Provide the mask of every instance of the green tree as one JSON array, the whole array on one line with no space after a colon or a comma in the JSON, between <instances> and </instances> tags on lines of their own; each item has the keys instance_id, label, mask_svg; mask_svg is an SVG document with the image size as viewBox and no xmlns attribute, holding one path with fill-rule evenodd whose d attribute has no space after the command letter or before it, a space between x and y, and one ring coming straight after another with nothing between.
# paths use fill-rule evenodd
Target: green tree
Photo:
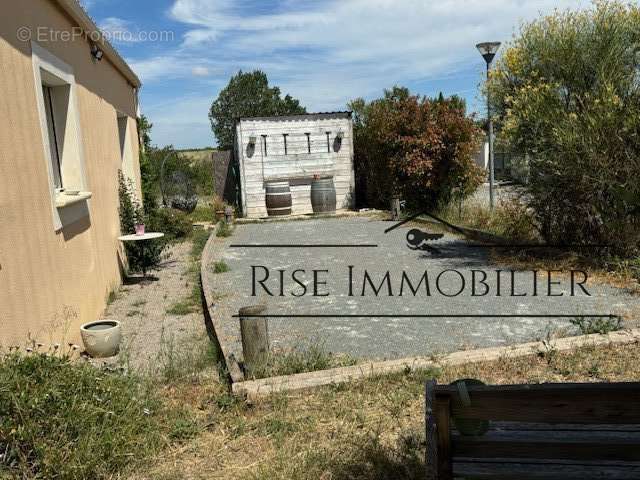
<instances>
[{"instance_id":1,"label":"green tree","mask_svg":"<svg viewBox=\"0 0 640 480\"><path fill-rule=\"evenodd\" d=\"M251 72L245 72L239 71L236 75L232 76L227 86L221 90L218 96L211 105L209 116L213 132L218 140L218 148L224 150L232 149L233 144L235 124L241 117L268 116L306 113L306 109L295 99L288 95L282 98L279 87L270 87L265 73L259 70Z\"/></svg>"},{"instance_id":2,"label":"green tree","mask_svg":"<svg viewBox=\"0 0 640 480\"><path fill-rule=\"evenodd\" d=\"M145 213L150 214L158 207L157 200L159 196L157 169L153 162L154 151L157 150L151 143L151 130L153 126L145 115L141 115L137 120L140 143L139 161L141 178L141 186L143 201L143 206Z\"/></svg>"},{"instance_id":3,"label":"green tree","mask_svg":"<svg viewBox=\"0 0 640 480\"><path fill-rule=\"evenodd\" d=\"M557 12L524 25L498 62L487 85L502 138L513 151L527 156L530 169L529 182L526 187L528 203L533 209L542 236L551 243L594 243L611 245L612 252L626 254L637 252L640 238L640 10L637 5L615 2L595 2L590 10Z\"/></svg>"},{"instance_id":4,"label":"green tree","mask_svg":"<svg viewBox=\"0 0 640 480\"><path fill-rule=\"evenodd\" d=\"M385 91L383 97L368 103L362 99L356 99L349 104L354 120L354 135L355 167L358 180L356 198L365 197L367 205L388 208L391 194L400 194L412 209L433 208L452 199L454 194L462 198L474 191L482 180L482 172L473 161L472 156L478 146L480 132L472 118L466 117L463 102L458 97L448 98L441 96L434 99L412 95L407 88L395 87Z\"/></svg>"},{"instance_id":5,"label":"green tree","mask_svg":"<svg viewBox=\"0 0 640 480\"><path fill-rule=\"evenodd\" d=\"M144 150L147 151L152 148L151 143L151 137L150 135L153 124L149 122L148 118L142 114L137 120L138 125L138 129L140 140Z\"/></svg>"}]
</instances>

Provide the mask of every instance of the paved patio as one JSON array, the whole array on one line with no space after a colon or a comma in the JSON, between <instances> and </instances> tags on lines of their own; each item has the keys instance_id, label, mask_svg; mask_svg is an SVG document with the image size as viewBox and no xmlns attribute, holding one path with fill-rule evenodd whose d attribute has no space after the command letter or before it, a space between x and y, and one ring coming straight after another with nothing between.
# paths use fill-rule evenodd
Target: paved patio
<instances>
[{"instance_id":1,"label":"paved patio","mask_svg":"<svg viewBox=\"0 0 640 480\"><path fill-rule=\"evenodd\" d=\"M490 263L487 249L474 247L466 240L449 234L429 244L440 249L436 254L407 248L407 231L417 226L404 226L385 234L392 223L373 218L357 217L238 225L233 236L213 244L213 258L225 261L231 271L215 275L211 265L207 269L219 300L216 312L223 324L223 338L237 355L240 351L238 319L232 317L243 306L267 303L268 314L286 317L269 319L270 336L273 347L291 347L310 341L321 341L331 351L371 358L395 358L413 355L428 355L475 347L496 346L544 338L549 332L564 329L568 334L577 330L568 320L554 315L618 314L628 316L640 311L640 299L615 288L586 282L585 287L592 296L587 296L577 283L583 278L577 273L572 297L570 275L553 274L551 292L562 296L545 296L549 287L546 275L539 274L535 293L532 272L516 272L513 281L514 293L528 296L511 296L511 272L501 273L501 295L497 296L496 269L509 270ZM486 283L490 290L486 296L473 296L473 277L472 270L482 270L488 274ZM282 246L292 244L350 244L354 247L295 248ZM329 270L318 274L317 293L328 296L313 296L314 270ZM423 284L417 287L426 269L429 282L429 296ZM485 290L475 277L476 295ZM290 315L326 315L322 317L295 318ZM252 246L257 244L281 245L267 248ZM281 289L279 270L283 270L284 283ZM435 315L439 317L410 317L413 315ZM548 318L536 318L531 315L552 315ZM373 247L355 247L362 244L377 245ZM418 291L414 296L408 282ZM515 315L510 318L501 318L497 315ZM377 295L373 291L382 286ZM388 283L384 276L389 271Z\"/></svg>"}]
</instances>

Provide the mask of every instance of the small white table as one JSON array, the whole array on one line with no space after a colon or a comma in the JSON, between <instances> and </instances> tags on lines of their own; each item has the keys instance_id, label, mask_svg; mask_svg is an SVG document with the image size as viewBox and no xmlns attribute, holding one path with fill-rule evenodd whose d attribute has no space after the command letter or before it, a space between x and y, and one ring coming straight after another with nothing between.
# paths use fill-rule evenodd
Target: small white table
<instances>
[{"instance_id":1,"label":"small white table","mask_svg":"<svg viewBox=\"0 0 640 480\"><path fill-rule=\"evenodd\" d=\"M129 241L142 241L143 243L140 244L141 248L142 264L143 278L146 278L146 265L144 260L144 241L148 240L157 239L162 237L166 234L159 232L149 232L140 235L136 234L130 234L117 237L119 240L124 242Z\"/></svg>"}]
</instances>

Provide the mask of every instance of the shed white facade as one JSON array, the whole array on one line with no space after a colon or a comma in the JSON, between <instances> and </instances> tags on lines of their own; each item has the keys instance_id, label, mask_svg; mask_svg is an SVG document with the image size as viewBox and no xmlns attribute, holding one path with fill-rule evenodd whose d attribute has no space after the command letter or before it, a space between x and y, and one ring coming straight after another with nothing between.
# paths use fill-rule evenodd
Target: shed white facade
<instances>
[{"instance_id":1,"label":"shed white facade","mask_svg":"<svg viewBox=\"0 0 640 480\"><path fill-rule=\"evenodd\" d=\"M351 112L332 112L273 117L243 118L236 124L236 157L239 168L243 217L258 218L267 216L265 189L266 183L288 181L291 190L293 215L312 213L310 192L313 176L333 177L336 190L336 210L352 209L354 203L353 133Z\"/></svg>"}]
</instances>

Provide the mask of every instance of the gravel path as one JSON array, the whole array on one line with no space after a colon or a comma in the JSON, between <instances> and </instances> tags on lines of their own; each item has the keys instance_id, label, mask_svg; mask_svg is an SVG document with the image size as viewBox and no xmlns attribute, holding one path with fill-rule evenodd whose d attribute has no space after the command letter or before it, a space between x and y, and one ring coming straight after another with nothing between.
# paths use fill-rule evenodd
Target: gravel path
<instances>
[{"instance_id":1,"label":"gravel path","mask_svg":"<svg viewBox=\"0 0 640 480\"><path fill-rule=\"evenodd\" d=\"M392 358L448 352L465 348L505 345L544 337L550 330L564 329L568 334L577 331L566 318L530 318L526 315L567 315L604 314L637 315L640 299L615 288L586 282L588 296L576 285L575 296L570 296L570 275L553 276L552 294L564 292L564 296L548 297L544 293L548 286L546 276L538 276L537 296L533 296L533 273L516 272L514 279L515 293L529 293L522 297L509 296L510 274L506 271L501 278L502 294L497 296L496 266L489 263L486 248L470 248L467 241L448 234L431 244L441 250L437 255L407 248L406 234L411 227L401 227L385 235L390 222L363 217L346 219L330 219L238 225L232 237L214 242L212 258L222 259L230 268L229 272L215 274L211 265L206 268L219 298L216 313L223 322L223 341L227 341L236 355L240 354L238 319L232 317L240 307L265 302L268 306L268 314L286 314L287 318L269 319L271 343L276 347L289 347L310 340L323 342L330 351L371 358ZM376 244L375 248L263 248L233 247L232 244L260 244ZM472 270L482 270L488 273L489 294L475 297L471 289ZM426 269L432 295L427 295L423 284L416 295L412 295L406 282L400 297L403 271L416 287ZM370 315L366 318L290 318L290 314ZM399 315L485 315L487 318L403 318ZM326 284L319 284L317 293L329 296L313 296L313 269L330 271L317 274ZM264 279L266 268L270 276L264 283L273 296L268 295L261 285L252 280L252 270L257 280ZM284 288L280 290L278 269L284 270ZM389 294L384 276L388 270L393 297ZM295 269L305 269L297 274L300 284L291 278ZM466 284L461 294L452 297L462 286L462 277ZM382 283L383 288L378 296L372 291ZM307 296L293 296L303 292L303 285L307 286ZM505 314L522 316L512 318L497 318ZM351 266L353 289L349 292ZM479 293L485 287L476 283ZM365 269L372 281L367 283ZM441 274L438 291L436 278ZM583 278L576 274L576 283Z\"/></svg>"},{"instance_id":2,"label":"gravel path","mask_svg":"<svg viewBox=\"0 0 640 480\"><path fill-rule=\"evenodd\" d=\"M145 371L154 371L162 363L161 356L170 354L171 349L181 349L190 348L194 341L201 341L207 337L201 311L184 315L169 315L167 309L190 294L192 287L192 279L187 271L189 267L191 242L184 242L172 246L168 252L168 256L159 270L149 273L156 280L139 283L137 278L120 289L115 300L108 307L103 317L120 321L122 326L123 340L120 356L109 360L128 362L132 368Z\"/></svg>"}]
</instances>

